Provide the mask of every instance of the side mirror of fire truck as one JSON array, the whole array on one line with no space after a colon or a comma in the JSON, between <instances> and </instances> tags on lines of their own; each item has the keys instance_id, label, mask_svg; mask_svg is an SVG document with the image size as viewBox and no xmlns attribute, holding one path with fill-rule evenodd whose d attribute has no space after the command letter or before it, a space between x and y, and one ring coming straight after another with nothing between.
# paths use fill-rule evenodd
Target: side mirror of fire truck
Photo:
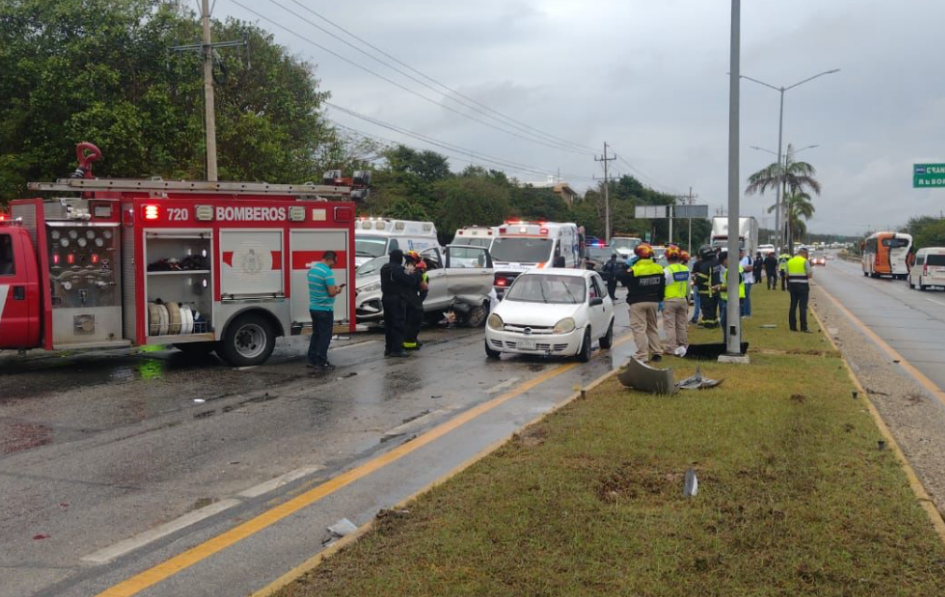
<instances>
[{"instance_id":1,"label":"side mirror of fire truck","mask_svg":"<svg viewBox=\"0 0 945 597\"><path fill-rule=\"evenodd\" d=\"M364 170L358 170L353 173L353 184L357 186L369 186L371 182L372 174L370 171Z\"/></svg>"},{"instance_id":2,"label":"side mirror of fire truck","mask_svg":"<svg viewBox=\"0 0 945 597\"><path fill-rule=\"evenodd\" d=\"M336 180L342 178L342 170L327 170L323 175L323 184L328 185L336 185Z\"/></svg>"}]
</instances>

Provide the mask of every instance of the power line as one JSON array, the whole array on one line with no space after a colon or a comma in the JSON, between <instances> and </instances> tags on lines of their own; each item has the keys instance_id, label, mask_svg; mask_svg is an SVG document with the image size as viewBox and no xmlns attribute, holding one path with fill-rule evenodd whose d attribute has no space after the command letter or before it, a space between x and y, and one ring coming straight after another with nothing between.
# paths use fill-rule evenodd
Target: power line
<instances>
[{"instance_id":1,"label":"power line","mask_svg":"<svg viewBox=\"0 0 945 597\"><path fill-rule=\"evenodd\" d=\"M553 145L540 139L524 136L463 112L414 90L326 47L288 28L252 9L237 0L229 0L235 5L278 28L298 38L343 61L428 102L441 107L460 116L514 137L553 149L584 155L594 155L584 152L557 145Z\"/></svg>"},{"instance_id":2,"label":"power line","mask_svg":"<svg viewBox=\"0 0 945 597\"><path fill-rule=\"evenodd\" d=\"M523 127L555 142L590 151L594 149L551 134L506 115L471 97L465 95L406 63L314 10L295 0L289 0L304 10L384 56L452 94L470 102L510 123ZM320 30L350 46L358 51L416 81L414 78L393 67L314 23L309 23ZM445 94L444 96L471 109L473 108ZM427 87L441 93L437 90L424 83L417 81ZM269 0L277 4L274 0Z\"/></svg>"},{"instance_id":3,"label":"power line","mask_svg":"<svg viewBox=\"0 0 945 597\"><path fill-rule=\"evenodd\" d=\"M474 156L481 160L507 167L513 167L518 171L541 175L555 175L555 172L544 168L519 163L473 150L433 138L359 113L353 110L326 101L324 105L369 123L424 142L434 146L451 150L470 156ZM574 176L565 174L568 178L577 179L586 179L586 177Z\"/></svg>"},{"instance_id":4,"label":"power line","mask_svg":"<svg viewBox=\"0 0 945 597\"><path fill-rule=\"evenodd\" d=\"M660 183L637 168L623 157L618 154L615 154L618 159L645 181L655 187L662 187L666 193L666 191L676 195L682 195L676 190Z\"/></svg>"},{"instance_id":5,"label":"power line","mask_svg":"<svg viewBox=\"0 0 945 597\"><path fill-rule=\"evenodd\" d=\"M393 146L399 145L411 148L416 151L423 151L422 149L406 144L401 141L397 141L384 137L362 131L340 123L335 120L330 120L334 125L340 128L344 129L360 136ZM444 155L462 160L477 159L481 161L489 161L482 158L474 153L465 153L463 152L455 153L448 151L443 151ZM544 174L534 170L504 164L500 164L504 169L514 172L521 172L531 174Z\"/></svg>"}]
</instances>

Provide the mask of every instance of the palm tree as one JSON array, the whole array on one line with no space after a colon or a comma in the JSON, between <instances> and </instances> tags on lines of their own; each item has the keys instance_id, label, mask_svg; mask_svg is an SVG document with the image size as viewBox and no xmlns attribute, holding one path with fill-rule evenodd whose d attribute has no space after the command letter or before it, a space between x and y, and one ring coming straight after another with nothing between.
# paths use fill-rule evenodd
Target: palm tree
<instances>
[{"instance_id":1,"label":"palm tree","mask_svg":"<svg viewBox=\"0 0 945 597\"><path fill-rule=\"evenodd\" d=\"M802 192L798 192L785 196L783 199L787 215L788 237L788 244L793 250L794 239L802 237L806 234L806 225L804 220L808 220L813 217L815 210L809 194ZM776 210L776 206L771 206L768 211L770 213Z\"/></svg>"},{"instance_id":2,"label":"palm tree","mask_svg":"<svg viewBox=\"0 0 945 597\"><path fill-rule=\"evenodd\" d=\"M756 193L763 195L767 190L776 190L779 181L783 182L782 195L787 206L787 196L804 195L812 215L813 207L810 203L810 195L806 193L807 188L819 196L821 189L821 185L816 179L816 170L810 163L793 160L794 150L793 145L789 144L785 158L785 165L773 163L748 177L748 184L745 194L752 195ZM789 228L789 238L792 217L788 217L785 223ZM793 240L789 244L791 254L793 254ZM774 206L769 212L775 211ZM811 216L802 216L808 218Z\"/></svg>"}]
</instances>

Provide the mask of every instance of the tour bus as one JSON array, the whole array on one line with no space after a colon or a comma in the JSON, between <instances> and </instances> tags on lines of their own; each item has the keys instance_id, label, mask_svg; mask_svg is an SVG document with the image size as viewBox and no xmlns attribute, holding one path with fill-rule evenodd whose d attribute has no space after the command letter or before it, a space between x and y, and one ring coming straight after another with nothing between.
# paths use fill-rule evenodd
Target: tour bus
<instances>
[{"instance_id":1,"label":"tour bus","mask_svg":"<svg viewBox=\"0 0 945 597\"><path fill-rule=\"evenodd\" d=\"M897 279L906 279L909 273L907 265L907 257L912 246L913 239L911 235L905 233L891 232L876 232L870 236L861 244L862 254L862 268L864 276L876 278L883 276L890 276Z\"/></svg>"},{"instance_id":2,"label":"tour bus","mask_svg":"<svg viewBox=\"0 0 945 597\"><path fill-rule=\"evenodd\" d=\"M435 225L431 222L425 222L398 220L383 218L359 218L355 223L355 265L359 266L377 257L388 254L394 250L399 249L405 252L412 250L419 252L439 246Z\"/></svg>"},{"instance_id":3,"label":"tour bus","mask_svg":"<svg viewBox=\"0 0 945 597\"><path fill-rule=\"evenodd\" d=\"M583 267L583 260L580 251L580 241L578 227L573 223L563 223L512 221L498 227L498 236L493 243L490 251L493 259L495 271L495 289L500 298L519 274L533 268L548 268L552 267L579 268Z\"/></svg>"}]
</instances>

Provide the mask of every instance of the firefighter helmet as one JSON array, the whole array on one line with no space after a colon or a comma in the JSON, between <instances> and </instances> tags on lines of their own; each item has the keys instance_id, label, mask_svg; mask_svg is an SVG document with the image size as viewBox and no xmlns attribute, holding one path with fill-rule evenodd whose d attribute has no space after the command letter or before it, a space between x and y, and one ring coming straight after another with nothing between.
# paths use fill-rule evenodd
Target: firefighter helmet
<instances>
[{"instance_id":1,"label":"firefighter helmet","mask_svg":"<svg viewBox=\"0 0 945 597\"><path fill-rule=\"evenodd\" d=\"M699 255L701 259L709 259L714 255L714 251L712 247L708 245L703 245L699 250Z\"/></svg>"},{"instance_id":2,"label":"firefighter helmet","mask_svg":"<svg viewBox=\"0 0 945 597\"><path fill-rule=\"evenodd\" d=\"M665 253L667 260L671 261L675 261L679 260L681 255L680 250L676 245L670 245L667 249Z\"/></svg>"},{"instance_id":3,"label":"firefighter helmet","mask_svg":"<svg viewBox=\"0 0 945 597\"><path fill-rule=\"evenodd\" d=\"M649 244L643 243L635 247L634 251L635 255L641 259L648 259L653 257L654 253L652 248Z\"/></svg>"},{"instance_id":4,"label":"firefighter helmet","mask_svg":"<svg viewBox=\"0 0 945 597\"><path fill-rule=\"evenodd\" d=\"M683 264L687 264L690 260L690 256L688 252L686 251L681 251L680 254L680 262Z\"/></svg>"}]
</instances>

